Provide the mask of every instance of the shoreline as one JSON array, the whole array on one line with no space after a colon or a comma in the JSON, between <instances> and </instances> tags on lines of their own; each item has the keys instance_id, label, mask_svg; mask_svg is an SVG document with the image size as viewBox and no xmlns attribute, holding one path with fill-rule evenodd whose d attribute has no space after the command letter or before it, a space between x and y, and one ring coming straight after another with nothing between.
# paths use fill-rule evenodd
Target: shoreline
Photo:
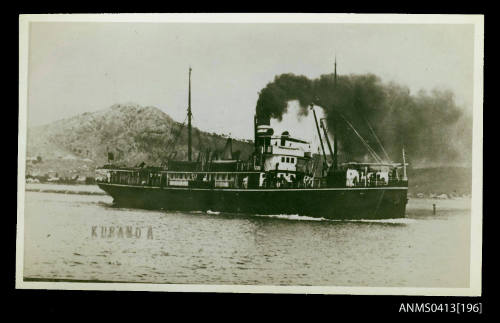
<instances>
[{"instance_id":1,"label":"shoreline","mask_svg":"<svg viewBox=\"0 0 500 323\"><path fill-rule=\"evenodd\" d=\"M96 192L77 191L65 190L45 189L26 189L26 192L30 192L47 193L69 194L76 195L95 195L102 196L107 195L106 193Z\"/></svg>"},{"instance_id":2,"label":"shoreline","mask_svg":"<svg viewBox=\"0 0 500 323\"><path fill-rule=\"evenodd\" d=\"M54 193L65 194L90 195L98 195L102 196L107 194L103 191L96 185L70 184L61 184L39 183L26 183L25 191L28 192Z\"/></svg>"}]
</instances>

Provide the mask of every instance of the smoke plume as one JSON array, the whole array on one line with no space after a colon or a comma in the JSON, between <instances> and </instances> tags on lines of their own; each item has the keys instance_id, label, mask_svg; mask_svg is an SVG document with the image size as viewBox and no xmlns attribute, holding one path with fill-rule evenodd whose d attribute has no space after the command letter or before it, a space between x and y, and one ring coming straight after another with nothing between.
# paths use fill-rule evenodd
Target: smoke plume
<instances>
[{"instance_id":1,"label":"smoke plume","mask_svg":"<svg viewBox=\"0 0 500 323\"><path fill-rule=\"evenodd\" d=\"M429 93L421 91L415 95L410 95L409 88L392 83L386 84L373 74L335 76L333 74L321 75L317 80L291 74L283 74L278 76L261 91L256 106L256 114L260 123L268 123L270 118L281 120L283 115L287 113L288 102L296 100L300 107L300 114L308 115L310 103L322 107L327 118L328 129L335 130L339 143L339 161L372 161L367 150L349 124L350 123L377 153L381 157L386 156L377 141L381 142L391 161L401 161L401 151L404 146L409 161L415 166L438 165L470 165L472 146L472 121L470 116L464 113L463 109L457 106L452 92L434 90Z\"/></svg>"}]
</instances>

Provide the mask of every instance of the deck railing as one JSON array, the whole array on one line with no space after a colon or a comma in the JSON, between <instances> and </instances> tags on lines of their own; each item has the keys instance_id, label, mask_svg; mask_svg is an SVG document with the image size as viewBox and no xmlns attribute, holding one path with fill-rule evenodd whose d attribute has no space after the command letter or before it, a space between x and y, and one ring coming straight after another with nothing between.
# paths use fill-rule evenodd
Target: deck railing
<instances>
[{"instance_id":1,"label":"deck railing","mask_svg":"<svg viewBox=\"0 0 500 323\"><path fill-rule=\"evenodd\" d=\"M178 172L174 173L164 172L143 172L123 170L110 170L105 174L100 172L98 178L96 175L96 183L106 183L139 186L168 187L189 187L193 188L197 187L228 188L248 188L249 178L249 173L227 172L211 173L210 172L194 173L188 172L184 173ZM260 183L256 183L251 187L256 188L278 188L282 189L297 188L313 188L336 187L353 187L357 188L368 187L408 187L408 181L396 178L389 178L388 183L384 180L378 179L365 180L365 179L347 182L342 180L335 184L327 184L326 178L310 178L306 181L299 180L292 182L288 182L276 177L271 176ZM257 172L254 176L260 176Z\"/></svg>"}]
</instances>

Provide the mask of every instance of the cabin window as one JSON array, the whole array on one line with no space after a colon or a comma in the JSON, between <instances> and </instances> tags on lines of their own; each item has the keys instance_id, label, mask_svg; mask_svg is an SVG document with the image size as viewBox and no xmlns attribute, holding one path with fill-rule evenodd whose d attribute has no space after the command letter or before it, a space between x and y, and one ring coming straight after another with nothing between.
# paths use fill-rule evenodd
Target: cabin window
<instances>
[{"instance_id":1,"label":"cabin window","mask_svg":"<svg viewBox=\"0 0 500 323\"><path fill-rule=\"evenodd\" d=\"M285 163L283 162L285 162L285 157L281 157L281 162Z\"/></svg>"},{"instance_id":2,"label":"cabin window","mask_svg":"<svg viewBox=\"0 0 500 323\"><path fill-rule=\"evenodd\" d=\"M288 156L286 159L286 163L289 163L290 162L290 158Z\"/></svg>"},{"instance_id":3,"label":"cabin window","mask_svg":"<svg viewBox=\"0 0 500 323\"><path fill-rule=\"evenodd\" d=\"M293 163L294 163L294 158L290 158L290 162Z\"/></svg>"}]
</instances>

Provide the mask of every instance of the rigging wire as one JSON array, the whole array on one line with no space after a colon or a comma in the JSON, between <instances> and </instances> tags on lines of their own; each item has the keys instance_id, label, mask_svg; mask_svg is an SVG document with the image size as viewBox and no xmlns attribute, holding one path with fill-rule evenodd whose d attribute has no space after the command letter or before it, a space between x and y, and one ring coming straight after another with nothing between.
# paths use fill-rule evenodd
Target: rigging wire
<instances>
[{"instance_id":1,"label":"rigging wire","mask_svg":"<svg viewBox=\"0 0 500 323\"><path fill-rule=\"evenodd\" d=\"M172 151L174 147L175 148L177 141L186 122L187 116L186 116L183 122L180 126L176 134L175 135L174 140L170 141L166 148L167 153L169 153L170 147L173 143L172 149Z\"/></svg>"},{"instance_id":2,"label":"rigging wire","mask_svg":"<svg viewBox=\"0 0 500 323\"><path fill-rule=\"evenodd\" d=\"M383 163L382 159L381 159L375 151L358 132L350 122L340 113L338 113L342 118L349 126L358 137L360 140L364 145L375 160L380 163Z\"/></svg>"},{"instance_id":3,"label":"rigging wire","mask_svg":"<svg viewBox=\"0 0 500 323\"><path fill-rule=\"evenodd\" d=\"M374 130L371 125L365 117L363 115L363 118L365 122L370 130L372 134L375 138L380 147L389 163L390 159L379 138L376 134Z\"/></svg>"},{"instance_id":4,"label":"rigging wire","mask_svg":"<svg viewBox=\"0 0 500 323\"><path fill-rule=\"evenodd\" d=\"M361 116L365 123L368 127L371 133L377 142L379 146L384 154L387 161L388 163L390 160L390 159L386 151L379 138L376 134L373 128L369 122L366 118L364 114L364 113L361 112L358 106L355 106L355 110L356 109L358 114Z\"/></svg>"},{"instance_id":5,"label":"rigging wire","mask_svg":"<svg viewBox=\"0 0 500 323\"><path fill-rule=\"evenodd\" d=\"M363 113L359 110L359 108L356 104L355 107L359 115L361 115L363 119L367 125L370 130L371 134L373 135L384 154L387 160L387 162L390 162L390 159L386 151L371 125L365 117ZM376 159L378 158L379 161L382 162L382 159L376 153L361 136L347 120L339 111L339 114L349 125L358 136L360 139L365 145L367 149L373 151L373 153L378 157L375 157L372 153L372 156Z\"/></svg>"}]
</instances>

